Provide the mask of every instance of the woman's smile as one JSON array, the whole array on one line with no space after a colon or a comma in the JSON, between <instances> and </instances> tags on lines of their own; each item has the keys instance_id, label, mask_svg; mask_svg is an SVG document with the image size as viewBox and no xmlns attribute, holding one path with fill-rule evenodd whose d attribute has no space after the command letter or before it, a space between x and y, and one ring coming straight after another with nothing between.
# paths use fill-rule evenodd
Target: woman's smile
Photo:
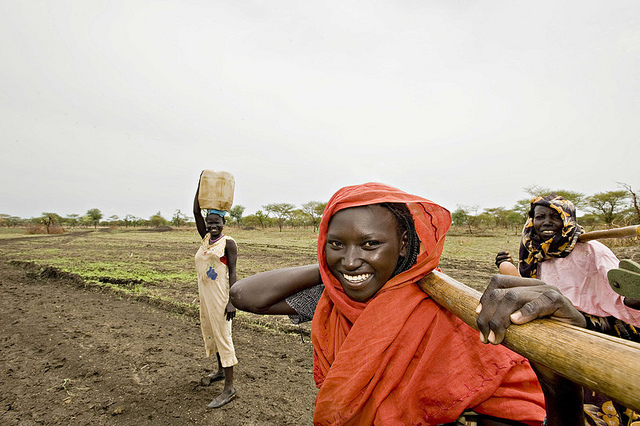
<instances>
[{"instance_id":1,"label":"woman's smile","mask_svg":"<svg viewBox=\"0 0 640 426\"><path fill-rule=\"evenodd\" d=\"M365 281L373 275L374 274L364 274L354 275L342 274L345 280L352 284L359 284Z\"/></svg>"}]
</instances>

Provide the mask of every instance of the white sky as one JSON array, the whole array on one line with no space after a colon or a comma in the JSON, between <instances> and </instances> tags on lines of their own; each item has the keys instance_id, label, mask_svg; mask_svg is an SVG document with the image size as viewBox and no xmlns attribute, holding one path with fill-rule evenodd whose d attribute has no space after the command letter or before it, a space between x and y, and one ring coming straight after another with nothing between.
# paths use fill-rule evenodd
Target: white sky
<instances>
[{"instance_id":1,"label":"white sky","mask_svg":"<svg viewBox=\"0 0 640 426\"><path fill-rule=\"evenodd\" d=\"M27 218L47 212L84 214L89 208L99 208L105 216L130 214L147 218L159 211L169 219L177 209L190 215L199 173L204 168L230 171L236 179L235 204L246 206L245 216L267 203L325 201L341 186L377 180L423 196L454 210L458 204L511 208L530 184L591 194L620 189L616 182L625 182L640 190L640 3L636 1L465 1L461 0L353 1L82 0L72 1L0 0L0 212Z\"/></svg>"}]
</instances>

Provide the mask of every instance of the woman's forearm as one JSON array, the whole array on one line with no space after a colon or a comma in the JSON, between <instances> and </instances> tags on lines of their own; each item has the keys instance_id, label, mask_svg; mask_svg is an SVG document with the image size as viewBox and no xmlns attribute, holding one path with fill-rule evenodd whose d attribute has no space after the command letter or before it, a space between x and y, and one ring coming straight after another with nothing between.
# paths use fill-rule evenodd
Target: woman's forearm
<instances>
[{"instance_id":1,"label":"woman's forearm","mask_svg":"<svg viewBox=\"0 0 640 426\"><path fill-rule=\"evenodd\" d=\"M230 298L234 306L245 311L263 314L290 314L294 313L284 301L287 297L304 289L312 287L321 283L321 279L318 264L282 269L264 272L237 281L230 290Z\"/></svg>"}]
</instances>

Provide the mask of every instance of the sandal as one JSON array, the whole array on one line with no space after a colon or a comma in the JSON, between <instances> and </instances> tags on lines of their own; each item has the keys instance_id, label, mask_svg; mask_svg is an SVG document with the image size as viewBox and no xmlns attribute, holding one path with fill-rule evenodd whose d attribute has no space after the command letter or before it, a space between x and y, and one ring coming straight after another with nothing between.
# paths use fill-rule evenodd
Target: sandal
<instances>
[{"instance_id":1,"label":"sandal","mask_svg":"<svg viewBox=\"0 0 640 426\"><path fill-rule=\"evenodd\" d=\"M227 397L221 401L216 403L216 398L207 405L208 408L219 408L227 404L233 400L236 396L238 392L234 389L232 393Z\"/></svg>"},{"instance_id":2,"label":"sandal","mask_svg":"<svg viewBox=\"0 0 640 426\"><path fill-rule=\"evenodd\" d=\"M203 386L210 386L212 383L226 379L224 373L213 373L215 374L210 374L206 376L201 379L200 384Z\"/></svg>"}]
</instances>

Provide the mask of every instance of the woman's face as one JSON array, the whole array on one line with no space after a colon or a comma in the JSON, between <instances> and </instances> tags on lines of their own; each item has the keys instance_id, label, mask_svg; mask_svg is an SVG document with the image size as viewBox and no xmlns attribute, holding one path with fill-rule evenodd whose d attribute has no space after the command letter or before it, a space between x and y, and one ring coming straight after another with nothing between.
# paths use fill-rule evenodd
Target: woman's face
<instances>
[{"instance_id":1,"label":"woman's face","mask_svg":"<svg viewBox=\"0 0 640 426\"><path fill-rule=\"evenodd\" d=\"M406 232L403 236L398 235L397 222L393 214L387 209L378 205L373 205L344 209L332 216L328 228L326 247L326 260L331 273L337 278L346 293L351 299L361 302L369 300L391 277L395 269L399 257L406 255Z\"/></svg>"},{"instance_id":2,"label":"woman's face","mask_svg":"<svg viewBox=\"0 0 640 426\"><path fill-rule=\"evenodd\" d=\"M550 239L555 235L561 232L563 228L563 222L559 213L555 210L549 207L538 205L534 207L533 226L536 233L540 236L542 240L546 240Z\"/></svg>"},{"instance_id":3,"label":"woman's face","mask_svg":"<svg viewBox=\"0 0 640 426\"><path fill-rule=\"evenodd\" d=\"M224 226L224 222L222 217L216 214L210 214L206 216L205 222L206 230L211 236L213 238L219 237L221 234Z\"/></svg>"}]
</instances>

